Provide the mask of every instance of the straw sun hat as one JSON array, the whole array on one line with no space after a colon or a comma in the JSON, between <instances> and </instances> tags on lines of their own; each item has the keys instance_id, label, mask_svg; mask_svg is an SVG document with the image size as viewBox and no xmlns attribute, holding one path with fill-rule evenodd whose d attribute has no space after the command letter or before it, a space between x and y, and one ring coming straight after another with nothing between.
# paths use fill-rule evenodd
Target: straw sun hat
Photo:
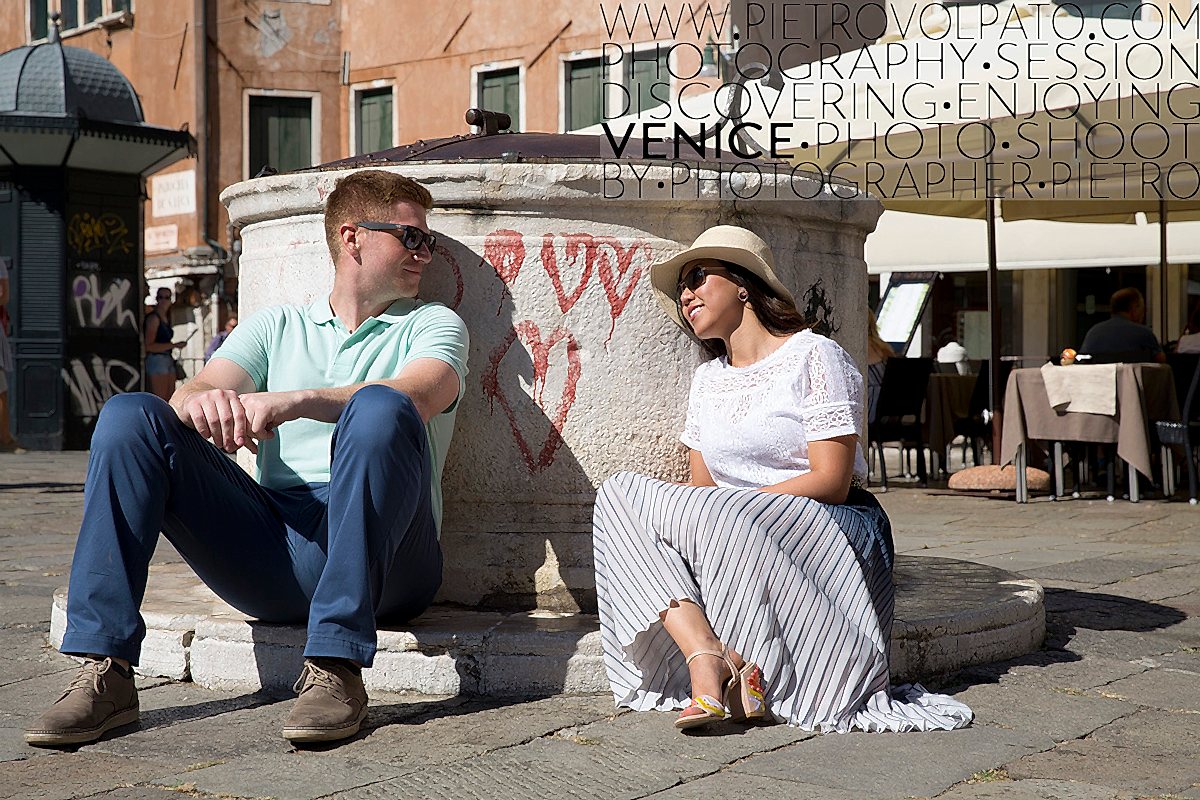
<instances>
[{"instance_id":1,"label":"straw sun hat","mask_svg":"<svg viewBox=\"0 0 1200 800\"><path fill-rule=\"evenodd\" d=\"M693 334L681 315L676 290L683 268L693 261L704 259L714 259L734 264L759 277L778 295L795 305L794 296L776 276L771 250L764 240L749 230L734 225L718 225L705 230L688 249L665 261L653 265L650 270L651 283L656 296L665 313L687 333Z\"/></svg>"}]
</instances>

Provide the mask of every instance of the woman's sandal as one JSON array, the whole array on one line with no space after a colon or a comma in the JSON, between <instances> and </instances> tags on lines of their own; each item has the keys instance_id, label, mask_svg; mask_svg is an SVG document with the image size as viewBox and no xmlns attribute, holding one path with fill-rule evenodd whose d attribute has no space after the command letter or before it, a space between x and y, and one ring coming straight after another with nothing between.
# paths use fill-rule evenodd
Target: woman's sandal
<instances>
[{"instance_id":1,"label":"woman's sandal","mask_svg":"<svg viewBox=\"0 0 1200 800\"><path fill-rule=\"evenodd\" d=\"M730 718L730 709L718 699L708 695L697 695L691 698L691 704L681 712L674 722L675 727L680 730L688 730L712 724ZM722 687L722 696L728 698L734 681L738 673L726 650L719 651L709 650L698 650L687 656L686 661L688 665L698 656L705 655L723 659L729 666L732 676Z\"/></svg>"},{"instance_id":2,"label":"woman's sandal","mask_svg":"<svg viewBox=\"0 0 1200 800\"><path fill-rule=\"evenodd\" d=\"M740 671L736 669L725 691L725 703L729 710L731 719L741 721L762 719L766 713L762 671L754 662L746 661Z\"/></svg>"}]
</instances>

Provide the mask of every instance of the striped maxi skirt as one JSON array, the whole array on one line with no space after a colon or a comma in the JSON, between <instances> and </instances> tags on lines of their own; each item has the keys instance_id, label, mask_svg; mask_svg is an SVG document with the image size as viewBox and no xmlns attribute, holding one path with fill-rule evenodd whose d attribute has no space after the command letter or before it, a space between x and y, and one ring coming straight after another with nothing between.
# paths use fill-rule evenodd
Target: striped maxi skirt
<instances>
[{"instance_id":1,"label":"striped maxi skirt","mask_svg":"<svg viewBox=\"0 0 1200 800\"><path fill-rule=\"evenodd\" d=\"M768 708L779 722L821 732L933 730L965 727L973 719L971 709L947 696L929 693L918 684L890 688L888 658L894 591L891 576L893 553L889 521L872 494L854 487L845 505L829 505L807 498L734 488L682 486L624 471L607 480L598 491L594 514L594 556L605 665L617 705L639 710L684 708L690 700L690 679L684 656L661 624L659 614L676 601L690 600L702 608L720 640L763 669Z\"/></svg>"}]
</instances>

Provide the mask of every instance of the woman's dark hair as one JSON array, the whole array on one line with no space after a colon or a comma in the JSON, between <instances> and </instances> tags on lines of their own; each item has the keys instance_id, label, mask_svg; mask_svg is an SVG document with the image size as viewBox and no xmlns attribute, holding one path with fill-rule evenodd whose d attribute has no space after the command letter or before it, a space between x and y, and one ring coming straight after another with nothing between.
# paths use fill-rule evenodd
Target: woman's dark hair
<instances>
[{"instance_id":1,"label":"woman's dark hair","mask_svg":"<svg viewBox=\"0 0 1200 800\"><path fill-rule=\"evenodd\" d=\"M791 301L778 295L762 278L738 265L730 262L717 260L730 274L731 281L746 290L749 304L760 322L772 335L781 336L795 333L812 328L812 323L805 318ZM727 355L724 341L718 338L701 340L702 345L707 352L718 357Z\"/></svg>"}]
</instances>

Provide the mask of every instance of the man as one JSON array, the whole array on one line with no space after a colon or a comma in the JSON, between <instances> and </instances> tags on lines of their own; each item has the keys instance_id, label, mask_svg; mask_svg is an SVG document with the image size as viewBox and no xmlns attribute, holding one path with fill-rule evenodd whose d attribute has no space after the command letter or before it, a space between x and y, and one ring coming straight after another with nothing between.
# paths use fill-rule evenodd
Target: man
<instances>
[{"instance_id":1,"label":"man","mask_svg":"<svg viewBox=\"0 0 1200 800\"><path fill-rule=\"evenodd\" d=\"M370 666L376 649L376 618L407 620L427 608L441 582L440 476L466 371L467 335L462 321L446 307L414 299L434 243L425 218L432 201L428 191L408 178L368 169L342 179L326 201L325 232L335 269L332 293L307 306L264 309L235 330L210 362L167 403L149 394L118 395L104 405L93 437L81 530L72 567L63 652L88 658L61 698L24 732L27 743L49 746L83 743L139 718L130 664L136 664L146 628L138 612L160 528L203 581L234 607L262 621L307 623L308 635L298 697L282 731L293 742L330 741L354 735L367 715L361 668ZM224 455L244 447L257 455L257 484Z\"/></svg>"},{"instance_id":2,"label":"man","mask_svg":"<svg viewBox=\"0 0 1200 800\"><path fill-rule=\"evenodd\" d=\"M231 332L236 328L238 321L236 316L230 316L222 330L216 334L210 342L206 349L203 361L208 362L228 337Z\"/></svg>"},{"instance_id":3,"label":"man","mask_svg":"<svg viewBox=\"0 0 1200 800\"><path fill-rule=\"evenodd\" d=\"M1135 288L1129 287L1116 291L1110 299L1111 318L1095 325L1088 331L1080 348L1079 353L1102 357L1098 360L1146 361L1165 362L1166 358L1156 337L1145 324L1146 309L1143 295Z\"/></svg>"}]
</instances>

